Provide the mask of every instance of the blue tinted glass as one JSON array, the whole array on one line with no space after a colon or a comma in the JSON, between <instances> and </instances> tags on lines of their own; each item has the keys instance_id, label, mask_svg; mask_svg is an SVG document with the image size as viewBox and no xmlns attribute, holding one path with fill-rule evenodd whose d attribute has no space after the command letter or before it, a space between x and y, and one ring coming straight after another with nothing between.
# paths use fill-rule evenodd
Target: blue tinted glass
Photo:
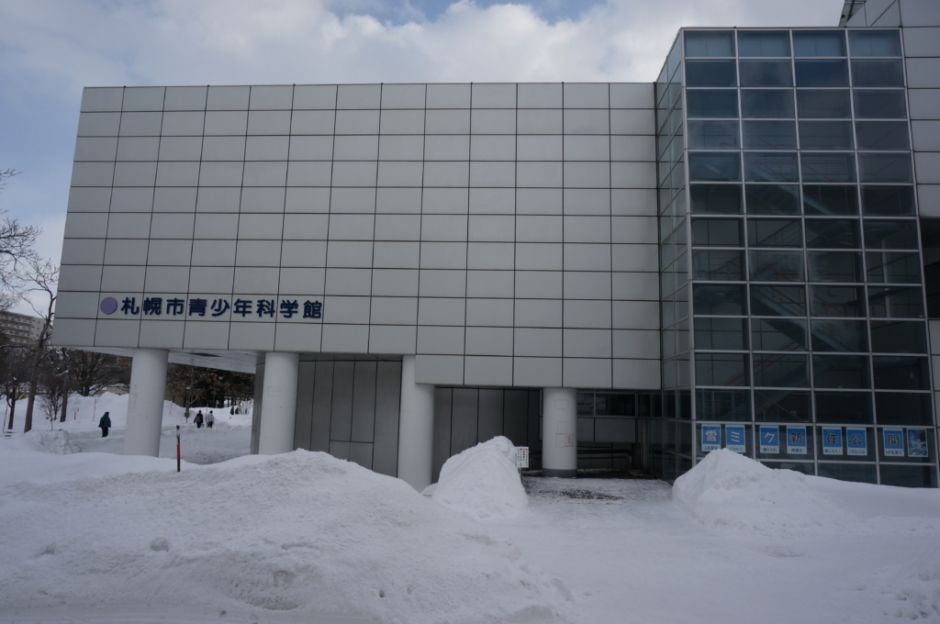
<instances>
[{"instance_id":1,"label":"blue tinted glass","mask_svg":"<svg viewBox=\"0 0 940 624\"><path fill-rule=\"evenodd\" d=\"M799 181L799 176L796 153L758 152L745 152L745 169L747 181L765 181L770 182L785 181Z\"/></svg>"},{"instance_id":2,"label":"blue tinted glass","mask_svg":"<svg viewBox=\"0 0 940 624\"><path fill-rule=\"evenodd\" d=\"M785 31L738 31L738 42L739 56L746 57L781 57L790 55L790 46L789 33Z\"/></svg>"},{"instance_id":3,"label":"blue tinted glass","mask_svg":"<svg viewBox=\"0 0 940 624\"><path fill-rule=\"evenodd\" d=\"M741 179L740 159L738 153L704 152L706 153L689 153L689 174L690 180L709 181L736 181Z\"/></svg>"},{"instance_id":4,"label":"blue tinted glass","mask_svg":"<svg viewBox=\"0 0 940 624\"><path fill-rule=\"evenodd\" d=\"M863 282L861 252L825 251L808 253L808 262L809 280L813 282Z\"/></svg>"},{"instance_id":5,"label":"blue tinted glass","mask_svg":"<svg viewBox=\"0 0 940 624\"><path fill-rule=\"evenodd\" d=\"M910 142L907 123L903 121L860 121L855 123L859 149L884 150L910 150Z\"/></svg>"},{"instance_id":6,"label":"blue tinted glass","mask_svg":"<svg viewBox=\"0 0 940 624\"><path fill-rule=\"evenodd\" d=\"M773 60L747 61L741 60L740 65L740 83L742 87L789 87L793 85L791 65L790 60Z\"/></svg>"},{"instance_id":7,"label":"blue tinted glass","mask_svg":"<svg viewBox=\"0 0 940 624\"><path fill-rule=\"evenodd\" d=\"M910 154L886 154L868 153L859 155L859 164L861 171L861 181L871 183L895 183L912 181L912 170Z\"/></svg>"},{"instance_id":8,"label":"blue tinted glass","mask_svg":"<svg viewBox=\"0 0 940 624\"><path fill-rule=\"evenodd\" d=\"M801 153L803 178L804 182L856 182L855 167L855 161L852 153L807 153Z\"/></svg>"},{"instance_id":9,"label":"blue tinted glass","mask_svg":"<svg viewBox=\"0 0 940 624\"><path fill-rule=\"evenodd\" d=\"M901 56L899 36L897 31L866 30L849 30L850 51L852 56Z\"/></svg>"},{"instance_id":10,"label":"blue tinted glass","mask_svg":"<svg viewBox=\"0 0 940 624\"><path fill-rule=\"evenodd\" d=\"M734 56L733 31L685 31L685 56L690 57L727 57Z\"/></svg>"},{"instance_id":11,"label":"blue tinted glass","mask_svg":"<svg viewBox=\"0 0 940 624\"><path fill-rule=\"evenodd\" d=\"M845 56L845 42L843 31L795 31L793 35L795 56L800 57Z\"/></svg>"},{"instance_id":12,"label":"blue tinted glass","mask_svg":"<svg viewBox=\"0 0 940 624\"><path fill-rule=\"evenodd\" d=\"M843 60L796 60L795 64L796 78L796 87L843 87L849 85L847 61Z\"/></svg>"},{"instance_id":13,"label":"blue tinted glass","mask_svg":"<svg viewBox=\"0 0 940 624\"><path fill-rule=\"evenodd\" d=\"M691 60L685 62L686 86L691 87L732 87L737 86L735 60Z\"/></svg>"},{"instance_id":14,"label":"blue tinted glass","mask_svg":"<svg viewBox=\"0 0 940 624\"><path fill-rule=\"evenodd\" d=\"M867 356L845 355L822 355L813 357L814 379L816 388L832 388L865 389L870 388L869 364Z\"/></svg>"},{"instance_id":15,"label":"blue tinted glass","mask_svg":"<svg viewBox=\"0 0 940 624\"><path fill-rule=\"evenodd\" d=\"M797 90L797 103L798 113L801 118L851 118L851 108L848 90Z\"/></svg>"},{"instance_id":16,"label":"blue tinted glass","mask_svg":"<svg viewBox=\"0 0 940 624\"><path fill-rule=\"evenodd\" d=\"M737 90L703 90L691 89L686 91L688 114L689 118L736 118L738 114L738 105Z\"/></svg>"},{"instance_id":17,"label":"blue tinted glass","mask_svg":"<svg viewBox=\"0 0 940 624\"><path fill-rule=\"evenodd\" d=\"M827 319L811 321L812 346L814 351L821 352L868 352L867 325L865 321Z\"/></svg>"},{"instance_id":18,"label":"blue tinted glass","mask_svg":"<svg viewBox=\"0 0 940 624\"><path fill-rule=\"evenodd\" d=\"M719 284L694 284L693 289L693 307L695 315L721 315L742 316L747 313L745 299L745 286L741 285Z\"/></svg>"},{"instance_id":19,"label":"blue tinted glass","mask_svg":"<svg viewBox=\"0 0 940 624\"><path fill-rule=\"evenodd\" d=\"M852 60L853 85L857 87L904 87L904 80L902 62L898 60Z\"/></svg>"},{"instance_id":20,"label":"blue tinted glass","mask_svg":"<svg viewBox=\"0 0 940 624\"><path fill-rule=\"evenodd\" d=\"M799 125L800 131L800 145L802 149L811 150L826 150L853 149L852 123L848 121L800 121Z\"/></svg>"},{"instance_id":21,"label":"blue tinted glass","mask_svg":"<svg viewBox=\"0 0 940 624\"><path fill-rule=\"evenodd\" d=\"M913 188L909 186L863 186L862 193L863 212L867 215L890 216L914 215L914 207Z\"/></svg>"},{"instance_id":22,"label":"blue tinted glass","mask_svg":"<svg viewBox=\"0 0 940 624\"><path fill-rule=\"evenodd\" d=\"M690 121L688 125L689 149L738 149L739 143L738 121Z\"/></svg>"},{"instance_id":23,"label":"blue tinted glass","mask_svg":"<svg viewBox=\"0 0 940 624\"><path fill-rule=\"evenodd\" d=\"M807 218L805 222L806 234L806 248L861 248L861 241L859 223L857 219L813 219Z\"/></svg>"},{"instance_id":24,"label":"blue tinted glass","mask_svg":"<svg viewBox=\"0 0 940 624\"><path fill-rule=\"evenodd\" d=\"M856 187L839 185L813 185L807 184L803 186L804 204L806 214L831 215L837 215L858 214L858 204Z\"/></svg>"},{"instance_id":25,"label":"blue tinted glass","mask_svg":"<svg viewBox=\"0 0 940 624\"><path fill-rule=\"evenodd\" d=\"M690 191L693 213L732 214L737 214L741 212L741 185L697 184L690 186Z\"/></svg>"},{"instance_id":26,"label":"blue tinted glass","mask_svg":"<svg viewBox=\"0 0 940 624\"><path fill-rule=\"evenodd\" d=\"M793 94L791 90L741 90L741 96L742 118L794 118L794 107Z\"/></svg>"},{"instance_id":27,"label":"blue tinted glass","mask_svg":"<svg viewBox=\"0 0 940 624\"><path fill-rule=\"evenodd\" d=\"M806 316L806 308L805 288L801 286L771 286L750 286L750 302L752 315L759 316Z\"/></svg>"},{"instance_id":28,"label":"blue tinted glass","mask_svg":"<svg viewBox=\"0 0 940 624\"><path fill-rule=\"evenodd\" d=\"M774 215L795 214L800 213L800 194L798 185L754 184L748 184L745 191L748 214Z\"/></svg>"},{"instance_id":29,"label":"blue tinted glass","mask_svg":"<svg viewBox=\"0 0 940 624\"><path fill-rule=\"evenodd\" d=\"M744 131L744 149L774 149L789 150L796 149L796 141L795 124L791 121L744 121L743 125Z\"/></svg>"},{"instance_id":30,"label":"blue tinted glass","mask_svg":"<svg viewBox=\"0 0 940 624\"><path fill-rule=\"evenodd\" d=\"M855 104L855 118L898 119L903 119L907 117L904 92L900 90L877 90L873 91L858 90L854 91Z\"/></svg>"}]
</instances>

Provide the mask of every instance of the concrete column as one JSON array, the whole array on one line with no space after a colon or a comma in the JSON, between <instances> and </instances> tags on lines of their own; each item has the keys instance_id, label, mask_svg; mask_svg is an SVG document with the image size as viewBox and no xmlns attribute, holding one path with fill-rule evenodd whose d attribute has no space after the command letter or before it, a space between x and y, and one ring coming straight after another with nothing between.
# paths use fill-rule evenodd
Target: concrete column
<instances>
[{"instance_id":1,"label":"concrete column","mask_svg":"<svg viewBox=\"0 0 940 624\"><path fill-rule=\"evenodd\" d=\"M259 454L275 454L293 451L299 360L299 353L277 352L266 352L263 383L263 410L260 417L259 440Z\"/></svg>"},{"instance_id":2,"label":"concrete column","mask_svg":"<svg viewBox=\"0 0 940 624\"><path fill-rule=\"evenodd\" d=\"M134 455L159 456L160 440L166 383L168 353L167 349L136 348L133 355L124 449L124 455Z\"/></svg>"},{"instance_id":3,"label":"concrete column","mask_svg":"<svg viewBox=\"0 0 940 624\"><path fill-rule=\"evenodd\" d=\"M542 464L544 477L576 477L577 461L577 429L576 390L568 388L543 388L542 441Z\"/></svg>"},{"instance_id":4,"label":"concrete column","mask_svg":"<svg viewBox=\"0 0 940 624\"><path fill-rule=\"evenodd\" d=\"M420 492L432 483L432 473L434 406L434 385L415 383L416 356L405 355L402 364L399 437L398 456L398 477L411 485Z\"/></svg>"}]
</instances>

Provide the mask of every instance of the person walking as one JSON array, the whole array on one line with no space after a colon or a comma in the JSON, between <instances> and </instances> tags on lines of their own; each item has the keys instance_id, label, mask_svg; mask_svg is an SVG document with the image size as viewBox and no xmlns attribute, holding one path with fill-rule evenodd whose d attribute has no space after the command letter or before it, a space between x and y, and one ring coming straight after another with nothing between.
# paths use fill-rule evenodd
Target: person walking
<instances>
[{"instance_id":1,"label":"person walking","mask_svg":"<svg viewBox=\"0 0 940 624\"><path fill-rule=\"evenodd\" d=\"M214 414L212 410L211 409L206 417L206 424L207 428L211 429L213 427L214 421Z\"/></svg>"},{"instance_id":2,"label":"person walking","mask_svg":"<svg viewBox=\"0 0 940 624\"><path fill-rule=\"evenodd\" d=\"M204 421L204 417L201 411L200 409L194 419L194 424L196 424L197 428L202 428Z\"/></svg>"},{"instance_id":3,"label":"person walking","mask_svg":"<svg viewBox=\"0 0 940 624\"><path fill-rule=\"evenodd\" d=\"M99 421L98 427L102 429L102 437L107 437L109 428L112 426L111 421L109 417L109 412L105 412Z\"/></svg>"}]
</instances>

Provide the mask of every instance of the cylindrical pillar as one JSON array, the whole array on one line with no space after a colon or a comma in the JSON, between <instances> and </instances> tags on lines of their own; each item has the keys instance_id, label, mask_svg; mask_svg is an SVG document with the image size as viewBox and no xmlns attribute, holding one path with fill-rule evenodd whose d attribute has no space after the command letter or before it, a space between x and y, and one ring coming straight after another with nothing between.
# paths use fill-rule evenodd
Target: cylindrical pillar
<instances>
[{"instance_id":1,"label":"cylindrical pillar","mask_svg":"<svg viewBox=\"0 0 940 624\"><path fill-rule=\"evenodd\" d=\"M293 451L299 360L299 353L277 352L267 352L265 358L263 385L263 409L260 419L258 453L263 454L275 454Z\"/></svg>"},{"instance_id":2,"label":"cylindrical pillar","mask_svg":"<svg viewBox=\"0 0 940 624\"><path fill-rule=\"evenodd\" d=\"M577 466L577 431L576 390L568 388L543 388L542 444L542 467L544 476L575 478Z\"/></svg>"},{"instance_id":3,"label":"cylindrical pillar","mask_svg":"<svg viewBox=\"0 0 940 624\"><path fill-rule=\"evenodd\" d=\"M124 446L124 455L143 455L157 457L159 453L167 370L168 349L136 348L133 354L130 388Z\"/></svg>"},{"instance_id":4,"label":"cylindrical pillar","mask_svg":"<svg viewBox=\"0 0 940 624\"><path fill-rule=\"evenodd\" d=\"M402 362L399 437L398 460L398 476L420 492L432 483L432 475L434 404L434 385L415 383L416 356L405 355Z\"/></svg>"}]
</instances>

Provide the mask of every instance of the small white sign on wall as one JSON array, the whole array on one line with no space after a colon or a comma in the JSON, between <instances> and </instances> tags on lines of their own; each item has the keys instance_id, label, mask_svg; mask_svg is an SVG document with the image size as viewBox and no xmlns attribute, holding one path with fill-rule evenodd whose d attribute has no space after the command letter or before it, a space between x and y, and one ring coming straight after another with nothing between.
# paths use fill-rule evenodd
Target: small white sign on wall
<instances>
[{"instance_id":1,"label":"small white sign on wall","mask_svg":"<svg viewBox=\"0 0 940 624\"><path fill-rule=\"evenodd\" d=\"M515 466L518 468L529 468L529 447L515 447Z\"/></svg>"}]
</instances>

